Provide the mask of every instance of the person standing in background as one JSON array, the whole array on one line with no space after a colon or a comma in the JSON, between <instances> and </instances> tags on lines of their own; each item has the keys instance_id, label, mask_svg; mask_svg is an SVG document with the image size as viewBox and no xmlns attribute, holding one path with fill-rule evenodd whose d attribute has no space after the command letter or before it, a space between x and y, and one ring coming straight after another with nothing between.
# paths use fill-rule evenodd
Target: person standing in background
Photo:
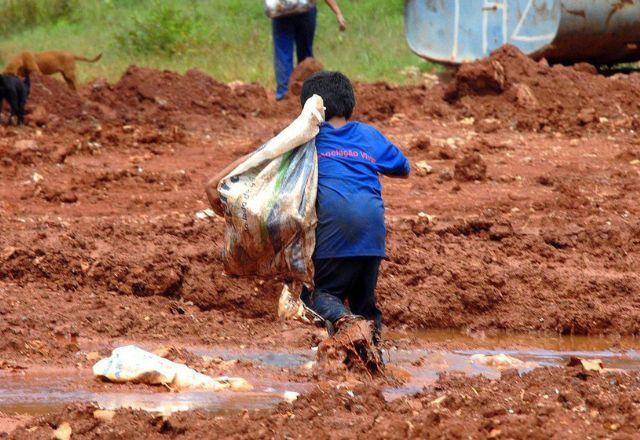
<instances>
[{"instance_id":1,"label":"person standing in background","mask_svg":"<svg viewBox=\"0 0 640 440\"><path fill-rule=\"evenodd\" d=\"M267 13L272 19L272 31L274 47L274 65L277 84L276 95L276 100L281 100L287 95L289 78L294 68L293 60L294 44L296 51L298 64L308 57L313 57L313 43L315 34L317 10L314 0L266 0L266 7ZM346 30L346 22L336 0L325 0L327 4L335 14L338 22L340 31Z\"/></svg>"}]
</instances>

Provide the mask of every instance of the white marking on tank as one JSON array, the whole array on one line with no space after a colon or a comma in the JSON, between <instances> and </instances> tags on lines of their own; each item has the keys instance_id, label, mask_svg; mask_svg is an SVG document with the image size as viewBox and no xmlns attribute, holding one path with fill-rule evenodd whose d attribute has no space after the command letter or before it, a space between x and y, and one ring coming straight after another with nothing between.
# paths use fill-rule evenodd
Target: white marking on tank
<instances>
[{"instance_id":1,"label":"white marking on tank","mask_svg":"<svg viewBox=\"0 0 640 440\"><path fill-rule=\"evenodd\" d=\"M486 54L488 49L487 35L488 21L487 9L485 9L487 5L485 0L483 11L482 35L483 54Z\"/></svg>"},{"instance_id":2,"label":"white marking on tank","mask_svg":"<svg viewBox=\"0 0 640 440\"><path fill-rule=\"evenodd\" d=\"M455 4L454 6L455 10L454 21L454 38L452 54L452 59L457 59L458 49L459 28L460 22L460 7L459 0L455 0Z\"/></svg>"},{"instance_id":3,"label":"white marking on tank","mask_svg":"<svg viewBox=\"0 0 640 440\"><path fill-rule=\"evenodd\" d=\"M543 35L527 36L523 36L519 35L519 34L530 11L532 7L534 0L529 0L519 21L511 37L512 40L517 41L526 42L530 42L543 41L552 39L556 35L553 33Z\"/></svg>"},{"instance_id":4,"label":"white marking on tank","mask_svg":"<svg viewBox=\"0 0 640 440\"><path fill-rule=\"evenodd\" d=\"M502 9L502 30L503 40L502 44L506 44L508 40L508 15L507 0L503 0L501 4L494 1L484 0L482 9L483 11L482 34L482 40L483 54L488 54L488 13L497 11L498 9Z\"/></svg>"},{"instance_id":5,"label":"white marking on tank","mask_svg":"<svg viewBox=\"0 0 640 440\"><path fill-rule=\"evenodd\" d=\"M503 0L502 13L503 30L502 28L503 35L503 44L506 44L508 39L508 7L507 0Z\"/></svg>"}]
</instances>

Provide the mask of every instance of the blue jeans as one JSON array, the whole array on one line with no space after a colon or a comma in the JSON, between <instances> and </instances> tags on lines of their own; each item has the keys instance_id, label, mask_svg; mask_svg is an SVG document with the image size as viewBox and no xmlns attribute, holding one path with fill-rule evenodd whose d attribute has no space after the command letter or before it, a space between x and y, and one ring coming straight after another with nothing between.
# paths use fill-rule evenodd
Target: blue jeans
<instances>
[{"instance_id":1,"label":"blue jeans","mask_svg":"<svg viewBox=\"0 0 640 440\"><path fill-rule=\"evenodd\" d=\"M381 311L377 308L375 293L381 260L381 257L346 257L343 258L314 259L315 272L314 279L315 289L311 291L305 288L301 294L301 298L305 305L322 317L330 324L329 328L331 333L333 324L342 317L351 313L365 318L374 322L376 336L380 334L382 317ZM349 309L343 303L348 299Z\"/></svg>"},{"instance_id":2,"label":"blue jeans","mask_svg":"<svg viewBox=\"0 0 640 440\"><path fill-rule=\"evenodd\" d=\"M315 32L317 11L315 7L305 13L276 18L272 19L272 30L274 45L274 62L277 85L276 95L276 99L280 100L284 98L288 90L288 86L289 78L293 70L293 57L294 43L296 50L298 63L309 57L313 57L313 43Z\"/></svg>"}]
</instances>

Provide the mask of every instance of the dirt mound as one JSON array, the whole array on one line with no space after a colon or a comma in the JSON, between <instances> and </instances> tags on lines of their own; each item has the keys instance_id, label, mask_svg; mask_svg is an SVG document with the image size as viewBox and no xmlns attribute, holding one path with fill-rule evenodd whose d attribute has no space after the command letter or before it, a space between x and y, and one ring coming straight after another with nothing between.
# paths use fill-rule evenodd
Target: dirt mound
<instances>
[{"instance_id":1,"label":"dirt mound","mask_svg":"<svg viewBox=\"0 0 640 440\"><path fill-rule=\"evenodd\" d=\"M36 113L40 122L58 118L62 120L84 118L96 115L96 108L89 103L77 93L72 90L63 82L55 78L49 76L36 74L31 77L32 85L28 105L29 108L33 108L32 114Z\"/></svg>"},{"instance_id":2,"label":"dirt mound","mask_svg":"<svg viewBox=\"0 0 640 440\"><path fill-rule=\"evenodd\" d=\"M298 96L301 94L302 85L306 79L315 73L324 69L323 63L312 57L308 57L296 66L290 77L289 84L289 90L293 95Z\"/></svg>"},{"instance_id":3,"label":"dirt mound","mask_svg":"<svg viewBox=\"0 0 640 440\"><path fill-rule=\"evenodd\" d=\"M463 64L446 90L445 99L475 119L496 118L519 129L542 130L581 131L585 128L604 130L610 125L623 128L637 128L640 124L636 113L640 108L640 74L606 77L598 75L592 66L582 64L571 67L557 65L552 67L544 60L537 62L525 55L516 48L508 45L497 50L489 57L473 63Z\"/></svg>"},{"instance_id":4,"label":"dirt mound","mask_svg":"<svg viewBox=\"0 0 640 440\"><path fill-rule=\"evenodd\" d=\"M395 86L382 82L368 84L356 83L355 88L357 101L354 115L355 119L370 122L385 121L393 118L398 121L417 115L438 113L445 114L451 113L446 104L439 98L433 99L433 92L421 86Z\"/></svg>"},{"instance_id":5,"label":"dirt mound","mask_svg":"<svg viewBox=\"0 0 640 440\"><path fill-rule=\"evenodd\" d=\"M113 85L103 82L95 82L91 84L90 99L116 110L120 117L126 120L145 119L163 120L172 113L195 114L218 117L227 116L238 116L242 117L260 115L264 116L269 110L266 91L259 85L239 83L232 86L217 81L203 72L196 69L190 70L183 75L175 72L130 66L119 81Z\"/></svg>"},{"instance_id":6,"label":"dirt mound","mask_svg":"<svg viewBox=\"0 0 640 440\"><path fill-rule=\"evenodd\" d=\"M370 123L389 122L396 124L417 119L425 115L440 117L453 117L457 111L443 99L443 92L441 88L434 88L430 89L425 86L400 86L389 84L385 82L369 83L354 82L354 86L356 97L356 105L352 119ZM294 98L293 92L288 99L282 100L278 107L279 116L294 116L299 112L300 108L299 100Z\"/></svg>"}]
</instances>

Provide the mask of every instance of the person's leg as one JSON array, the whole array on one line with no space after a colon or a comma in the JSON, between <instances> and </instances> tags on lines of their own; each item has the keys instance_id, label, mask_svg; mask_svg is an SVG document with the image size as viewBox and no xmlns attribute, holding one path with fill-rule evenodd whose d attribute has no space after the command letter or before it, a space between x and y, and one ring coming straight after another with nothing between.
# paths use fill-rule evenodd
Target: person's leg
<instances>
[{"instance_id":1,"label":"person's leg","mask_svg":"<svg viewBox=\"0 0 640 440\"><path fill-rule=\"evenodd\" d=\"M349 306L352 312L365 318L374 322L374 341L376 345L379 340L382 324L382 314L376 304L376 296L375 294L381 261L380 257L359 257L360 266L353 288L348 293Z\"/></svg>"},{"instance_id":2,"label":"person's leg","mask_svg":"<svg viewBox=\"0 0 640 440\"><path fill-rule=\"evenodd\" d=\"M272 18L272 30L274 49L274 66L277 85L276 94L276 100L282 100L288 91L288 86L289 78L293 70L293 60L294 38L295 32L292 17Z\"/></svg>"},{"instance_id":3,"label":"person's leg","mask_svg":"<svg viewBox=\"0 0 640 440\"><path fill-rule=\"evenodd\" d=\"M316 27L316 22L317 10L315 7L306 13L296 16L295 31L295 37L297 60L298 63L302 62L305 58L313 57L313 45Z\"/></svg>"},{"instance_id":4,"label":"person's leg","mask_svg":"<svg viewBox=\"0 0 640 440\"><path fill-rule=\"evenodd\" d=\"M314 259L315 271L314 282L315 286L313 291L304 288L301 298L305 305L326 320L329 324L333 324L342 317L350 314L349 310L344 303L347 293L353 285L353 281L359 265L350 258L331 258L327 259Z\"/></svg>"}]
</instances>

